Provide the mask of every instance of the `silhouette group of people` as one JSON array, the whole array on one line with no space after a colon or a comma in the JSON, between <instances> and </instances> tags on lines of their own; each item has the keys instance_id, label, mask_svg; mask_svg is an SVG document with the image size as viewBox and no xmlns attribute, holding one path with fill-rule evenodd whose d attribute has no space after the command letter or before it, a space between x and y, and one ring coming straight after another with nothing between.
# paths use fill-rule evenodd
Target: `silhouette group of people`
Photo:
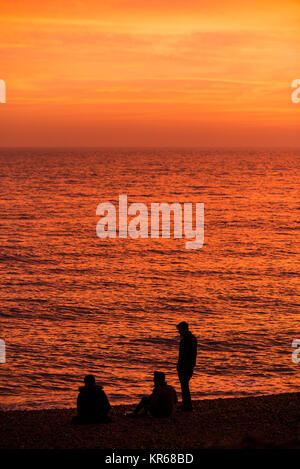
<instances>
[{"instance_id":1,"label":"silhouette group of people","mask_svg":"<svg viewBox=\"0 0 300 469\"><path fill-rule=\"evenodd\" d=\"M80 387L77 402L77 416L72 419L72 423L84 424L99 423L101 422L105 423L110 421L109 413L112 408L102 386L96 384L94 375L87 375L84 379L84 386ZM181 387L182 403L182 410L188 412L193 410L189 384L193 374L196 363L197 351L197 338L191 333L187 322L183 321L176 326L181 337L178 356L177 371ZM127 415L131 417L136 417L141 414L146 415L150 415L157 418L169 417L172 413L174 406L178 401L176 391L172 386L167 384L166 380L165 373L161 371L154 371L154 387L152 393L148 396L144 396L133 411Z\"/></svg>"}]
</instances>

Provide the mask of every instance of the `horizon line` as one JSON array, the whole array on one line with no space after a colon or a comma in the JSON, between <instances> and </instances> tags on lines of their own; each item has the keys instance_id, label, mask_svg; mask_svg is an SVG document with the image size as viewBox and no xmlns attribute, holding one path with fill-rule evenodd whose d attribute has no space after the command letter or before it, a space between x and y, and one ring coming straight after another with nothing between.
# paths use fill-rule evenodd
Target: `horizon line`
<instances>
[{"instance_id":1,"label":"horizon line","mask_svg":"<svg viewBox=\"0 0 300 469\"><path fill-rule=\"evenodd\" d=\"M113 148L117 149L124 148L141 148L139 149L148 148L148 149L155 148L180 148L203 149L289 149L300 150L300 143L299 146L288 146L282 145L278 146L264 145L257 145L253 146L249 145L238 146L232 145L220 145L216 146L208 145L146 145L74 145L76 146L70 145L16 145L0 146L0 150L9 149L40 149L48 148L55 149L60 148L64 149L65 148L80 149Z\"/></svg>"}]
</instances>

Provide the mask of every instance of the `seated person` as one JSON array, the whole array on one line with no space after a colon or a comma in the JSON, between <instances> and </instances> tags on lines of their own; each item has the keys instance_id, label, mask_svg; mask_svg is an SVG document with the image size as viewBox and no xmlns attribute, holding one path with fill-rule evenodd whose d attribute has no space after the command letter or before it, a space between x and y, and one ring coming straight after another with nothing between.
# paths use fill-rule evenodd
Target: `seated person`
<instances>
[{"instance_id":1,"label":"seated person","mask_svg":"<svg viewBox=\"0 0 300 469\"><path fill-rule=\"evenodd\" d=\"M77 411L78 415L72 419L72 423L84 424L106 422L110 421L108 414L111 408L111 406L105 393L102 386L96 385L95 381L95 377L92 375L87 375L84 379L85 386L80 387L78 396L77 401Z\"/></svg>"},{"instance_id":2,"label":"seated person","mask_svg":"<svg viewBox=\"0 0 300 469\"><path fill-rule=\"evenodd\" d=\"M171 415L174 406L178 401L175 389L172 386L167 384L165 380L165 373L156 371L154 374L154 388L151 395L143 398L137 406L133 413L128 415L133 417L137 416L141 411L144 411L144 414L148 415L148 411L154 417L167 417Z\"/></svg>"}]
</instances>

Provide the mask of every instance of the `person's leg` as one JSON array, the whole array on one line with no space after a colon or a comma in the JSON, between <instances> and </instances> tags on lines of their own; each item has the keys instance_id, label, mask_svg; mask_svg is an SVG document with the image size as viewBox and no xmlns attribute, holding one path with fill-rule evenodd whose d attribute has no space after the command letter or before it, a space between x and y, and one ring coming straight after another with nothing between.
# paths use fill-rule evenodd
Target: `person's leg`
<instances>
[{"instance_id":1,"label":"person's leg","mask_svg":"<svg viewBox=\"0 0 300 469\"><path fill-rule=\"evenodd\" d=\"M90 422L90 421L86 416L78 415L74 417L73 416L72 423L75 424L89 424Z\"/></svg>"},{"instance_id":2,"label":"person's leg","mask_svg":"<svg viewBox=\"0 0 300 469\"><path fill-rule=\"evenodd\" d=\"M160 410L150 410L150 412L152 416L152 417L159 418L166 418L170 416L171 415L167 414L164 412Z\"/></svg>"},{"instance_id":3,"label":"person's leg","mask_svg":"<svg viewBox=\"0 0 300 469\"><path fill-rule=\"evenodd\" d=\"M138 415L143 409L146 415L149 409L149 397L145 397L147 396L143 397L139 403L136 407L133 414Z\"/></svg>"},{"instance_id":4,"label":"person's leg","mask_svg":"<svg viewBox=\"0 0 300 469\"><path fill-rule=\"evenodd\" d=\"M112 421L112 419L110 417L109 412L104 412L100 414L95 418L95 422L98 423L108 423Z\"/></svg>"},{"instance_id":5,"label":"person's leg","mask_svg":"<svg viewBox=\"0 0 300 469\"><path fill-rule=\"evenodd\" d=\"M78 416L74 416L72 419L71 423L74 424L80 424L81 422L79 416L77 415Z\"/></svg>"},{"instance_id":6,"label":"person's leg","mask_svg":"<svg viewBox=\"0 0 300 469\"><path fill-rule=\"evenodd\" d=\"M192 410L192 404L189 386L189 382L191 378L191 375L184 375L180 374L179 377L181 385L182 397L182 401L183 409L188 411Z\"/></svg>"}]
</instances>

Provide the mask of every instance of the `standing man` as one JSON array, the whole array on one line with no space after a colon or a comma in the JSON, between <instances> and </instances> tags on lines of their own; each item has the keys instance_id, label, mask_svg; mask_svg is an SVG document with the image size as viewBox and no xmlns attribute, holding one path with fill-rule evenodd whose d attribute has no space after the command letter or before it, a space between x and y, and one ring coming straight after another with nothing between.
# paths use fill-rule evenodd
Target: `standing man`
<instances>
[{"instance_id":1,"label":"standing man","mask_svg":"<svg viewBox=\"0 0 300 469\"><path fill-rule=\"evenodd\" d=\"M193 374L193 371L196 364L197 348L197 340L195 336L189 331L189 327L187 322L183 321L178 324L177 328L181 338L179 350L179 354L177 368L178 376L181 384L182 396L182 407L184 411L192 411L192 403L191 399L189 386L189 382Z\"/></svg>"}]
</instances>

